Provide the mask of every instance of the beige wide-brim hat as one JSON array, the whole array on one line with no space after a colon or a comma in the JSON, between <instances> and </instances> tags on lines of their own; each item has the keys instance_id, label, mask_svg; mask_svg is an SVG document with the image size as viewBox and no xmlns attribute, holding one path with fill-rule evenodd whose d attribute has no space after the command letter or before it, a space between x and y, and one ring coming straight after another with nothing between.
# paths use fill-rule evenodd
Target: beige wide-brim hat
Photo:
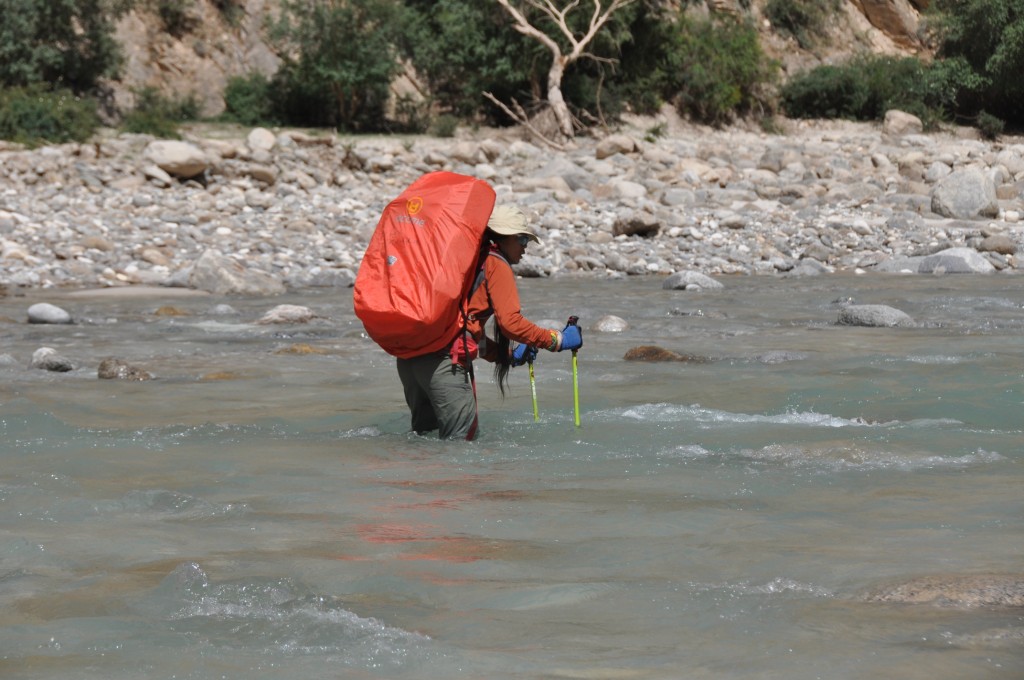
<instances>
[{"instance_id":1,"label":"beige wide-brim hat","mask_svg":"<svg viewBox=\"0 0 1024 680\"><path fill-rule=\"evenodd\" d=\"M527 218L520 208L510 205L498 205L493 210L487 225L488 229L497 234L504 236L524 234L539 245L540 240L527 223Z\"/></svg>"}]
</instances>

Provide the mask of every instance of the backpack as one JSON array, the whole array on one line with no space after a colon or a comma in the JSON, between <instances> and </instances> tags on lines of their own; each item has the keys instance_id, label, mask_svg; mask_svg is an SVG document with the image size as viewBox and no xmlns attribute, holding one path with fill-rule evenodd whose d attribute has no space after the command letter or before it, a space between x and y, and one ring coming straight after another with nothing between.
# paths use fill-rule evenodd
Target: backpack
<instances>
[{"instance_id":1,"label":"backpack","mask_svg":"<svg viewBox=\"0 0 1024 680\"><path fill-rule=\"evenodd\" d=\"M473 283L480 259L484 232L495 203L495 192L485 181L451 172L433 172L421 176L385 208L361 262L354 285L354 308L368 335L388 353L400 358L409 358L445 349L455 338L460 326L460 313Z\"/></svg>"}]
</instances>

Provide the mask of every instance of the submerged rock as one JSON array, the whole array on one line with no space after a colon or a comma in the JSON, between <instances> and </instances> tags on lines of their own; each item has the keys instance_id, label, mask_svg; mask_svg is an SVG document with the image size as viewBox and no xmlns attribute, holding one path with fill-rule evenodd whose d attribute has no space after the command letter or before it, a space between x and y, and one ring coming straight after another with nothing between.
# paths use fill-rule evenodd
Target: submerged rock
<instances>
[{"instance_id":1,"label":"submerged rock","mask_svg":"<svg viewBox=\"0 0 1024 680\"><path fill-rule=\"evenodd\" d=\"M602 317L593 325L592 330L598 332L622 332L628 329L629 325L625 320L620 317L613 315L606 315Z\"/></svg>"},{"instance_id":2,"label":"submerged rock","mask_svg":"<svg viewBox=\"0 0 1024 680\"><path fill-rule=\"evenodd\" d=\"M262 318L257 321L258 324L268 325L269 324L291 324L306 323L318 317L310 308L304 306L285 304L277 306L266 312Z\"/></svg>"},{"instance_id":3,"label":"submerged rock","mask_svg":"<svg viewBox=\"0 0 1024 680\"><path fill-rule=\"evenodd\" d=\"M863 599L869 602L878 602L926 604L954 607L998 606L1005 607L1024 607L1024 575L1002 574L988 574L966 575L951 574L920 577L901 583L882 586L864 594Z\"/></svg>"},{"instance_id":4,"label":"submerged rock","mask_svg":"<svg viewBox=\"0 0 1024 680\"><path fill-rule=\"evenodd\" d=\"M33 353L31 365L34 368L56 372L68 372L74 370L72 362L58 353L53 348L47 347L43 347L38 349Z\"/></svg>"},{"instance_id":5,"label":"submerged rock","mask_svg":"<svg viewBox=\"0 0 1024 680\"><path fill-rule=\"evenodd\" d=\"M886 305L849 305L842 308L839 314L837 322L840 325L878 327L912 327L916 325L913 319L902 311Z\"/></svg>"},{"instance_id":6,"label":"submerged rock","mask_svg":"<svg viewBox=\"0 0 1024 680\"><path fill-rule=\"evenodd\" d=\"M683 271L671 275L662 283L662 288L666 290L711 290L724 288L723 284L702 273L693 271Z\"/></svg>"},{"instance_id":7,"label":"submerged rock","mask_svg":"<svg viewBox=\"0 0 1024 680\"><path fill-rule=\"evenodd\" d=\"M656 362L675 361L695 363L710 363L711 359L704 357L693 355L685 355L663 348L656 346L639 346L630 349L624 354L624 359L628 361L639 361Z\"/></svg>"},{"instance_id":8,"label":"submerged rock","mask_svg":"<svg viewBox=\"0 0 1024 680\"><path fill-rule=\"evenodd\" d=\"M100 362L97 373L98 378L103 379L115 379L135 381L143 381L152 379L152 375L143 369L137 367L115 358L107 358Z\"/></svg>"}]
</instances>

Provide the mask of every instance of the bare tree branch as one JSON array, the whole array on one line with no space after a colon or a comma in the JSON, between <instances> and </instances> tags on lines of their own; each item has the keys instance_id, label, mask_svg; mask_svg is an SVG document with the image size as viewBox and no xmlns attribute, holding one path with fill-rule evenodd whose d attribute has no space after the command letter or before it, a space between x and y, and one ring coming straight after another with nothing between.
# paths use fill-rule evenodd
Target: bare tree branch
<instances>
[{"instance_id":1,"label":"bare tree branch","mask_svg":"<svg viewBox=\"0 0 1024 680\"><path fill-rule=\"evenodd\" d=\"M568 16L580 7L581 0L570 0L560 9L554 0L495 0L513 17L515 30L538 41L548 49L552 57L552 63L548 73L548 102L558 122L561 133L568 139L574 135L572 118L561 90L561 81L567 66L584 57L601 61L606 59L588 52L587 48L614 13L637 0L591 0L593 7L586 31L580 37L571 29ZM566 40L571 48L567 54L563 53L561 45L553 38L530 23L519 7L531 7L539 11L553 22L558 31Z\"/></svg>"},{"instance_id":2,"label":"bare tree branch","mask_svg":"<svg viewBox=\"0 0 1024 680\"><path fill-rule=\"evenodd\" d=\"M509 107L499 100L491 92L484 92L483 95L504 111L508 116L528 130L533 135L539 140L548 146L560 151L564 151L566 147L551 140L533 126L530 122L525 110L513 99L513 103L517 111L512 111Z\"/></svg>"}]
</instances>

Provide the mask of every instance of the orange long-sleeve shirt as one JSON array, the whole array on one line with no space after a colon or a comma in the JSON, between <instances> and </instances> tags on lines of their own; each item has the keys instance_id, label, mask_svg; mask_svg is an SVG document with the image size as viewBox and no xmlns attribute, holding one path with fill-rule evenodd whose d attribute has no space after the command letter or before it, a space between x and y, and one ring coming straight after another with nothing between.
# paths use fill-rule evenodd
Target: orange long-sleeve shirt
<instances>
[{"instance_id":1,"label":"orange long-sleeve shirt","mask_svg":"<svg viewBox=\"0 0 1024 680\"><path fill-rule=\"evenodd\" d=\"M514 273L510 265L499 253L492 251L486 258L484 264L484 280L472 294L467 307L468 315L467 328L477 343L484 339L484 324L492 313L503 335L515 341L537 348L548 349L553 343L553 339L558 337L557 331L546 329L536 325L522 315L519 296ZM493 360L485 349L482 356L486 359Z\"/></svg>"}]
</instances>

